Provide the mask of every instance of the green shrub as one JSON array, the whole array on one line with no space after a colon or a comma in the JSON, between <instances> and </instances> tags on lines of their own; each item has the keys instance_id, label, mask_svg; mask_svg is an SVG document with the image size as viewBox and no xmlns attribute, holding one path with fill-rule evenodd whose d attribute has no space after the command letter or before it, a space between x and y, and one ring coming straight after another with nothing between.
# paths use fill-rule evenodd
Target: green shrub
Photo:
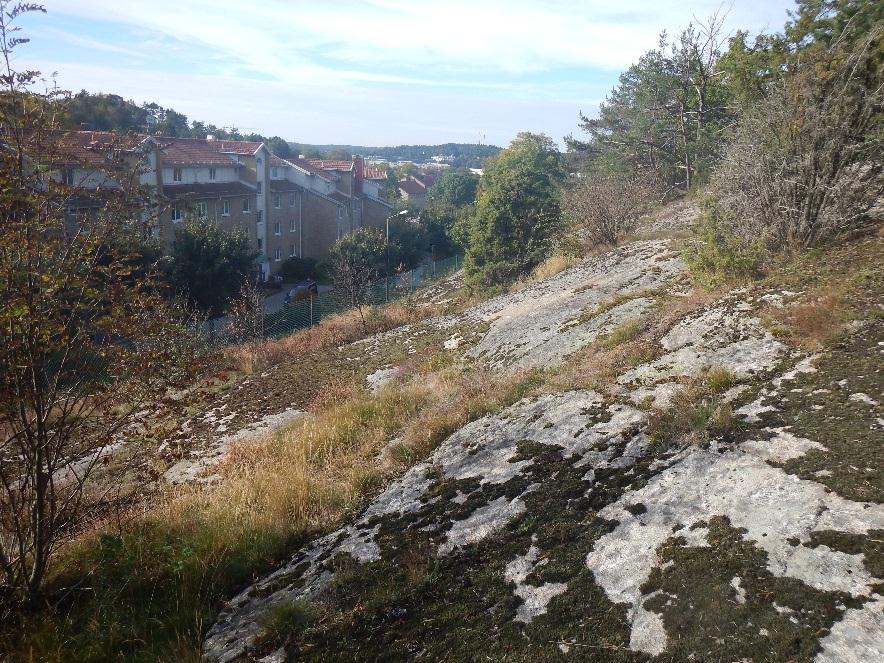
<instances>
[{"instance_id":1,"label":"green shrub","mask_svg":"<svg viewBox=\"0 0 884 663\"><path fill-rule=\"evenodd\" d=\"M320 265L316 259L310 258L290 257L283 262L280 269L280 274L285 280L298 281L310 278L319 280Z\"/></svg>"},{"instance_id":2,"label":"green shrub","mask_svg":"<svg viewBox=\"0 0 884 663\"><path fill-rule=\"evenodd\" d=\"M695 280L703 285L712 286L724 283L755 278L761 274L762 250L758 244L748 244L730 230L721 213L710 205L703 210L694 228L695 240L685 251L684 257Z\"/></svg>"}]
</instances>

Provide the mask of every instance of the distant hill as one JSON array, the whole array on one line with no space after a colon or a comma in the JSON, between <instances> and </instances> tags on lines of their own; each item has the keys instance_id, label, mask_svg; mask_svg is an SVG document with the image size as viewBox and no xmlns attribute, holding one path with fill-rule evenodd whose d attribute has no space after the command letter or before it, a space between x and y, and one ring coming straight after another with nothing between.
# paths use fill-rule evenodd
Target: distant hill
<instances>
[{"instance_id":1,"label":"distant hill","mask_svg":"<svg viewBox=\"0 0 884 663\"><path fill-rule=\"evenodd\" d=\"M445 162L455 167L481 167L484 160L498 154L502 148L493 145L460 143L447 143L436 145L405 145L380 147L376 146L346 145L329 144L325 145L292 144L293 149L297 149L301 153L309 156L333 154L358 154L390 161L411 161L417 163L429 162L434 157L451 157Z\"/></svg>"},{"instance_id":2,"label":"distant hill","mask_svg":"<svg viewBox=\"0 0 884 663\"><path fill-rule=\"evenodd\" d=\"M76 94L64 104L68 127L75 129L115 131L135 131L169 136L196 137L202 138L210 134L223 139L264 141L275 154L286 157L300 153L317 158L348 158L355 154L374 156L387 161L412 161L418 163L428 162L434 157L450 157L449 164L456 167L480 167L485 159L498 153L501 148L489 145L449 143L440 145L405 145L393 147L377 147L346 145L311 145L287 141L277 136L269 137L254 133L243 133L234 128L223 128L198 120L189 121L186 115L154 103L137 104L118 95L90 93L84 90Z\"/></svg>"}]
</instances>

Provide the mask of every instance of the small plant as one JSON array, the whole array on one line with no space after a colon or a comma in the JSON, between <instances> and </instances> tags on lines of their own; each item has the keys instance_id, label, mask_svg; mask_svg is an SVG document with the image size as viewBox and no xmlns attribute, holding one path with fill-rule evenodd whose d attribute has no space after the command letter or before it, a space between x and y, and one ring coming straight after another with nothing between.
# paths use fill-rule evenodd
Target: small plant
<instances>
[{"instance_id":1,"label":"small plant","mask_svg":"<svg viewBox=\"0 0 884 663\"><path fill-rule=\"evenodd\" d=\"M721 399L721 395L735 383L735 376L725 368L712 368L703 375L694 378L675 393L666 407L652 412L649 422L648 432L651 440L655 446L664 450L690 445L703 445L714 439L729 440L734 436L736 424L731 407Z\"/></svg>"},{"instance_id":2,"label":"small plant","mask_svg":"<svg viewBox=\"0 0 884 663\"><path fill-rule=\"evenodd\" d=\"M312 604L305 600L296 600L292 601L284 601L274 606L265 616L266 640L275 641L284 638L290 638L304 632L316 621L316 610Z\"/></svg>"},{"instance_id":3,"label":"small plant","mask_svg":"<svg viewBox=\"0 0 884 663\"><path fill-rule=\"evenodd\" d=\"M722 394L735 385L737 381L737 379L733 372L724 367L716 366L709 368L705 375L706 385L711 394L717 395Z\"/></svg>"},{"instance_id":4,"label":"small plant","mask_svg":"<svg viewBox=\"0 0 884 663\"><path fill-rule=\"evenodd\" d=\"M643 324L639 320L631 319L621 323L616 327L606 336L600 341L605 348L612 348L633 340L640 335L644 328Z\"/></svg>"}]
</instances>

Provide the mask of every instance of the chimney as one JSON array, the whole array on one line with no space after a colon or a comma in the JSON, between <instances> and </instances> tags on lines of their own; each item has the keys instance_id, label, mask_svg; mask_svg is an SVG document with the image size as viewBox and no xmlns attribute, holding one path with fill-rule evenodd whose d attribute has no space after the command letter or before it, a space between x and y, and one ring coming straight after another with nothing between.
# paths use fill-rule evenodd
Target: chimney
<instances>
[{"instance_id":1,"label":"chimney","mask_svg":"<svg viewBox=\"0 0 884 663\"><path fill-rule=\"evenodd\" d=\"M364 166L364 158L361 156L355 156L354 159L355 169L356 191L359 195L363 193L363 184L365 171Z\"/></svg>"}]
</instances>

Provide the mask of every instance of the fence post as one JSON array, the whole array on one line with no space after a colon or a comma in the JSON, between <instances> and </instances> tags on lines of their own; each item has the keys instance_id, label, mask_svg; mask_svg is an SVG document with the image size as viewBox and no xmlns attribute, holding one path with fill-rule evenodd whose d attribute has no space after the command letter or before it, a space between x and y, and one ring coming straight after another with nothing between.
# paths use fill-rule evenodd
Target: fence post
<instances>
[{"instance_id":1,"label":"fence post","mask_svg":"<svg viewBox=\"0 0 884 663\"><path fill-rule=\"evenodd\" d=\"M455 265L455 272L458 268L458 256L456 253L454 257Z\"/></svg>"},{"instance_id":2,"label":"fence post","mask_svg":"<svg viewBox=\"0 0 884 663\"><path fill-rule=\"evenodd\" d=\"M310 304L310 325L312 328L313 322L313 299L312 293L309 298Z\"/></svg>"}]
</instances>

